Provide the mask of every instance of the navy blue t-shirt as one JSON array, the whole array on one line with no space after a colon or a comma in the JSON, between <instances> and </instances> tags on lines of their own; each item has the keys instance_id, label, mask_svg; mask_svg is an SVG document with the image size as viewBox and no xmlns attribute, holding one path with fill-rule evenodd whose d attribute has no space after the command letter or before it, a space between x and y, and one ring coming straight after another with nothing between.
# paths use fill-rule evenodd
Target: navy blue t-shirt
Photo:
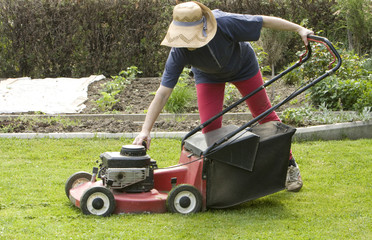
<instances>
[{"instance_id":1,"label":"navy blue t-shirt","mask_svg":"<svg viewBox=\"0 0 372 240\"><path fill-rule=\"evenodd\" d=\"M212 10L217 22L217 31L215 37L205 46L191 51L186 48L172 48L168 57L163 75L161 85L171 88L174 88L183 69L186 65L191 65L195 78L196 84L203 83L227 82L244 80L253 77L259 70L257 59L251 45L246 41L256 41L259 39L263 21L261 16L257 16L227 13L220 10Z\"/></svg>"}]
</instances>

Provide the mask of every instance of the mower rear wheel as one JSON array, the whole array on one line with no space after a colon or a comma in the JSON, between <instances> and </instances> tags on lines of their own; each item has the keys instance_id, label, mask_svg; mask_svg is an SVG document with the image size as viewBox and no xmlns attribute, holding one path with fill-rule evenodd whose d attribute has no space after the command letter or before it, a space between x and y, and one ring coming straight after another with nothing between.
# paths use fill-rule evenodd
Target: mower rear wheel
<instances>
[{"instance_id":1,"label":"mower rear wheel","mask_svg":"<svg viewBox=\"0 0 372 240\"><path fill-rule=\"evenodd\" d=\"M168 211L175 213L187 214L194 213L201 211L202 205L202 196L198 190L194 186L185 184L182 184L177 186L170 191L168 195L167 201L166 203Z\"/></svg>"},{"instance_id":2,"label":"mower rear wheel","mask_svg":"<svg viewBox=\"0 0 372 240\"><path fill-rule=\"evenodd\" d=\"M96 186L88 189L84 192L80 200L80 206L83 213L87 215L92 215L103 216L105 217L110 215L114 212L116 205L115 199L113 193L108 189L104 187L100 186Z\"/></svg>"},{"instance_id":3,"label":"mower rear wheel","mask_svg":"<svg viewBox=\"0 0 372 240\"><path fill-rule=\"evenodd\" d=\"M92 173L91 175L90 173L81 171L82 172L77 172L70 176L66 182L65 185L65 190L67 198L69 198L69 193L70 189L74 188L82 184L90 181L92 177Z\"/></svg>"}]
</instances>

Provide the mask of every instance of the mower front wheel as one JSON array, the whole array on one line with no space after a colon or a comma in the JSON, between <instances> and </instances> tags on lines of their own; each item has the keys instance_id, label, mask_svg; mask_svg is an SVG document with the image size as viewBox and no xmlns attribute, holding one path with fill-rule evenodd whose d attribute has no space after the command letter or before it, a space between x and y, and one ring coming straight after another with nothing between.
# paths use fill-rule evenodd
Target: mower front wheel
<instances>
[{"instance_id":1,"label":"mower front wheel","mask_svg":"<svg viewBox=\"0 0 372 240\"><path fill-rule=\"evenodd\" d=\"M83 213L87 215L91 215L104 216L104 217L109 216L114 212L116 205L115 199L113 193L108 189L104 187L100 186L96 186L88 189L84 192L80 200L80 206Z\"/></svg>"},{"instance_id":2,"label":"mower front wheel","mask_svg":"<svg viewBox=\"0 0 372 240\"><path fill-rule=\"evenodd\" d=\"M81 171L82 172L77 172L70 176L66 182L65 185L65 192L68 199L69 197L69 195L70 189L74 188L82 184L90 181L92 177L92 175L91 174L87 172Z\"/></svg>"},{"instance_id":3,"label":"mower front wheel","mask_svg":"<svg viewBox=\"0 0 372 240\"><path fill-rule=\"evenodd\" d=\"M177 186L170 191L168 195L167 201L166 203L168 211L175 213L187 214L194 213L201 211L202 205L202 196L198 190L194 186L185 184L182 184Z\"/></svg>"}]
</instances>

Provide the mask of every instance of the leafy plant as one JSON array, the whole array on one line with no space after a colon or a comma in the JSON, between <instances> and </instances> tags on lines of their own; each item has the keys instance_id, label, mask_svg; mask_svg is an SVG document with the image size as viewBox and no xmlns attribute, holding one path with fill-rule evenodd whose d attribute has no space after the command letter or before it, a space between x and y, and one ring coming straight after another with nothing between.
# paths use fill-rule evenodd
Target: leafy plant
<instances>
[{"instance_id":1,"label":"leafy plant","mask_svg":"<svg viewBox=\"0 0 372 240\"><path fill-rule=\"evenodd\" d=\"M123 70L119 72L119 74L115 76L111 76L112 80L103 85L103 91L109 93L117 91L121 92L125 87L127 85L131 83L131 80L135 79L137 75L142 73L136 66L132 66L127 68L127 70Z\"/></svg>"},{"instance_id":2,"label":"leafy plant","mask_svg":"<svg viewBox=\"0 0 372 240\"><path fill-rule=\"evenodd\" d=\"M252 42L251 44L255 51L260 68L260 70L262 73L271 72L271 70L272 70L270 66L265 64L266 61L268 57L268 53L263 50L265 49L261 46L262 45L255 42Z\"/></svg>"},{"instance_id":3,"label":"leafy plant","mask_svg":"<svg viewBox=\"0 0 372 240\"><path fill-rule=\"evenodd\" d=\"M96 103L101 111L111 111L116 103L119 102L119 99L116 99L116 95L119 94L120 91L118 90L116 91L108 93L106 92L101 92L101 96L102 95L97 101L96 99Z\"/></svg>"},{"instance_id":4,"label":"leafy plant","mask_svg":"<svg viewBox=\"0 0 372 240\"><path fill-rule=\"evenodd\" d=\"M224 96L225 104L229 105L233 103L236 99L236 97L239 93L237 89L234 84L228 83L227 83L225 87L225 94Z\"/></svg>"},{"instance_id":5,"label":"leafy plant","mask_svg":"<svg viewBox=\"0 0 372 240\"><path fill-rule=\"evenodd\" d=\"M327 105L330 109L335 110L353 110L362 111L364 107L372 106L372 82L368 80L338 80L334 77L330 77L330 78L314 86L311 90L311 98L316 107L323 103Z\"/></svg>"},{"instance_id":6,"label":"leafy plant","mask_svg":"<svg viewBox=\"0 0 372 240\"><path fill-rule=\"evenodd\" d=\"M301 126L306 125L306 122L309 117L313 114L313 110L311 107L307 106L306 107L294 108L288 108L284 110L281 116L281 118L284 123L293 125L297 126Z\"/></svg>"},{"instance_id":7,"label":"leafy plant","mask_svg":"<svg viewBox=\"0 0 372 240\"><path fill-rule=\"evenodd\" d=\"M368 66L372 58L361 57L349 51L341 51L341 56L343 59L343 63L335 76L332 76L322 81L311 89L311 99L315 106L325 103L330 108L334 110L355 110L360 112L366 107L372 107L372 69Z\"/></svg>"},{"instance_id":8,"label":"leafy plant","mask_svg":"<svg viewBox=\"0 0 372 240\"><path fill-rule=\"evenodd\" d=\"M174 89L173 88L172 94L168 100L164 108L166 112L177 113L181 113L185 111L195 99L196 98L194 90L189 85L190 76L189 75L191 70L188 68L184 68L183 71L180 76L177 84Z\"/></svg>"},{"instance_id":9,"label":"leafy plant","mask_svg":"<svg viewBox=\"0 0 372 240\"><path fill-rule=\"evenodd\" d=\"M101 111L112 111L115 104L119 102L119 99L117 99L118 94L119 94L125 89L126 85L130 84L132 80L136 78L137 74L143 73L135 66L132 66L127 68L127 70L123 70L116 76L111 76L112 80L102 85L103 91L102 89L101 95L102 95L97 101L96 99L96 103Z\"/></svg>"},{"instance_id":10,"label":"leafy plant","mask_svg":"<svg viewBox=\"0 0 372 240\"><path fill-rule=\"evenodd\" d=\"M360 121L367 121L371 120L371 107L366 107L360 112L346 111L342 111L336 112L329 109L326 104L319 105L319 109L316 109L310 106L300 107L302 108L289 108L285 109L282 113L281 118L284 123L293 125L298 126L317 125L322 124L329 124L345 122Z\"/></svg>"}]
</instances>

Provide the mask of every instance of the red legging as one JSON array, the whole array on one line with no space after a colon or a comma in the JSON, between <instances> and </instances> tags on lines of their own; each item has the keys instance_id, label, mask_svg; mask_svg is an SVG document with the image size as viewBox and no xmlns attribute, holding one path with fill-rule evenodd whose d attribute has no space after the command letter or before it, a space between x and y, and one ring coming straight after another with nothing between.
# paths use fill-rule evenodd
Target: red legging
<instances>
[{"instance_id":1,"label":"red legging","mask_svg":"<svg viewBox=\"0 0 372 240\"><path fill-rule=\"evenodd\" d=\"M201 123L206 121L217 114L222 111L224 98L225 83L201 83L196 85L197 93L198 105ZM253 117L255 117L259 115L268 109L271 108L271 104L265 89L263 89L254 95L246 100L248 106ZM238 89L242 96L245 96L254 90L263 85L263 81L260 70L255 76L249 79L241 81L236 82L232 82ZM220 117L201 130L205 133L221 127L222 125L222 117ZM260 121L261 124L266 122L273 121L281 121L275 111L274 111L266 117Z\"/></svg>"},{"instance_id":2,"label":"red legging","mask_svg":"<svg viewBox=\"0 0 372 240\"><path fill-rule=\"evenodd\" d=\"M197 92L198 106L201 123L203 123L220 112L222 111L224 98L225 83L201 83L196 85ZM268 97L265 89L263 89L246 100L246 102L250 110L253 117L255 117L272 107L270 101ZM259 87L263 85L263 81L260 70L255 76L249 79L241 81L236 82L232 82L238 89L242 96L245 96ZM220 128L222 125L222 117L220 117L202 129L203 134L204 133ZM280 121L280 119L274 110L267 116L258 123L265 123L271 121ZM290 159L292 159L292 151L290 151Z\"/></svg>"}]
</instances>

